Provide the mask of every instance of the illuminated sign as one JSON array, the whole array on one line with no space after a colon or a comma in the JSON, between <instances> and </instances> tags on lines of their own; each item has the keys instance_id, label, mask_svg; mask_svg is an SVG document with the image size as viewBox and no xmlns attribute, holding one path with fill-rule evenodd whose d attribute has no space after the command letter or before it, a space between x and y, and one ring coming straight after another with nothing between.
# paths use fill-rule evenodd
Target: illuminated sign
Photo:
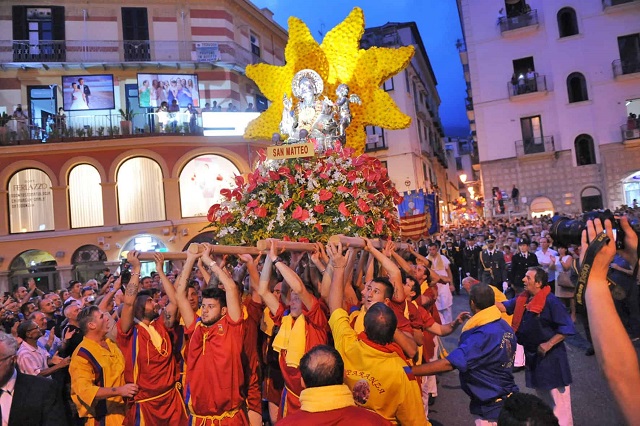
<instances>
[{"instance_id":1,"label":"illuminated sign","mask_svg":"<svg viewBox=\"0 0 640 426\"><path fill-rule=\"evenodd\" d=\"M248 123L256 118L261 114L257 112L202 112L203 132L204 136L243 136Z\"/></svg>"}]
</instances>

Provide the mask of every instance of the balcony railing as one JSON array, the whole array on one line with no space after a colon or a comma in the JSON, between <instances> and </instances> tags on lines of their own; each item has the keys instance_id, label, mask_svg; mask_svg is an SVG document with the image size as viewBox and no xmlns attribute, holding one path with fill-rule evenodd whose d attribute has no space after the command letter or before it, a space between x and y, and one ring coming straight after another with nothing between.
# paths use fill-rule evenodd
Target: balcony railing
<instances>
[{"instance_id":1,"label":"balcony railing","mask_svg":"<svg viewBox=\"0 0 640 426\"><path fill-rule=\"evenodd\" d=\"M515 142L516 154L517 157L520 157L532 154L547 153L551 153L555 152L554 141L553 136L542 136L544 137L527 138L529 139L519 140Z\"/></svg>"},{"instance_id":2,"label":"balcony railing","mask_svg":"<svg viewBox=\"0 0 640 426\"><path fill-rule=\"evenodd\" d=\"M523 75L515 81L511 79L507 84L508 92L510 98L516 96L532 93L541 92L547 92L546 76L537 74L532 78L527 78Z\"/></svg>"},{"instance_id":3,"label":"balcony railing","mask_svg":"<svg viewBox=\"0 0 640 426\"><path fill-rule=\"evenodd\" d=\"M624 4L638 2L636 3L640 3L640 1L638 0L602 0L603 9L607 9L607 8Z\"/></svg>"},{"instance_id":4,"label":"balcony railing","mask_svg":"<svg viewBox=\"0 0 640 426\"><path fill-rule=\"evenodd\" d=\"M200 136L242 136L249 122L257 117L258 113L254 112L206 112L197 115L194 122L190 122L190 114L182 111L170 113L143 113L133 114L131 121L122 121L120 114L115 114L56 116L51 116L46 120L31 119L25 120L12 119L4 126L0 127L0 145L19 145L45 142L50 143L110 138L130 135L143 136L173 134Z\"/></svg>"},{"instance_id":5,"label":"balcony railing","mask_svg":"<svg viewBox=\"0 0 640 426\"><path fill-rule=\"evenodd\" d=\"M199 62L229 64L241 66L263 62L261 58L245 48L234 42L225 42L205 43L175 40L152 41L94 40L61 40L32 42L28 40L0 40L0 63L58 62L83 63L96 63L101 64L135 62Z\"/></svg>"},{"instance_id":6,"label":"balcony railing","mask_svg":"<svg viewBox=\"0 0 640 426\"><path fill-rule=\"evenodd\" d=\"M528 12L520 15L509 17L500 17L498 21L500 28L501 33L504 33L505 31L509 31L534 25L538 25L539 22L538 17L537 10L532 10Z\"/></svg>"},{"instance_id":7,"label":"balcony railing","mask_svg":"<svg viewBox=\"0 0 640 426\"><path fill-rule=\"evenodd\" d=\"M636 73L640 73L640 58L636 58L632 59L617 59L612 62L612 66L614 77L618 77L618 76Z\"/></svg>"},{"instance_id":8,"label":"balcony railing","mask_svg":"<svg viewBox=\"0 0 640 426\"><path fill-rule=\"evenodd\" d=\"M635 120L629 119L627 123L621 126L622 140L625 141L640 139L640 119Z\"/></svg>"}]
</instances>

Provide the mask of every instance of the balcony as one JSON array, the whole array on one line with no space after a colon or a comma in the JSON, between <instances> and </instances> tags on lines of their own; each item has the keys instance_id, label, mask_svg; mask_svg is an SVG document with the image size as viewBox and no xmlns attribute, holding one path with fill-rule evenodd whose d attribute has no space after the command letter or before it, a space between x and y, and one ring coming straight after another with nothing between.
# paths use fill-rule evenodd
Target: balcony
<instances>
[{"instance_id":1,"label":"balcony","mask_svg":"<svg viewBox=\"0 0 640 426\"><path fill-rule=\"evenodd\" d=\"M628 75L640 73L640 58L632 58L630 59L617 59L612 62L612 66L614 78L618 79ZM632 77L640 77L640 75L636 75Z\"/></svg>"},{"instance_id":2,"label":"balcony","mask_svg":"<svg viewBox=\"0 0 640 426\"><path fill-rule=\"evenodd\" d=\"M533 97L532 94L546 94L547 92L546 76L537 74L532 78L527 78L522 75L516 81L512 80L507 82L507 87L510 100L517 97Z\"/></svg>"},{"instance_id":3,"label":"balcony","mask_svg":"<svg viewBox=\"0 0 640 426\"><path fill-rule=\"evenodd\" d=\"M603 11L607 12L621 10L631 7L635 6L640 5L640 0L602 0Z\"/></svg>"},{"instance_id":4,"label":"balcony","mask_svg":"<svg viewBox=\"0 0 640 426\"><path fill-rule=\"evenodd\" d=\"M98 114L94 115L52 116L44 122L35 119L25 120L10 119L4 126L0 127L0 146L27 145L46 143L75 142L93 140L153 136L222 136L227 137L243 135L248 123L260 115L256 112L205 112L197 115L195 123L190 124L190 115L184 111L173 113L145 113L133 114L131 121L122 121L120 114Z\"/></svg>"},{"instance_id":5,"label":"balcony","mask_svg":"<svg viewBox=\"0 0 640 426\"><path fill-rule=\"evenodd\" d=\"M541 137L538 137L515 141L516 157L537 157L541 154L555 154L555 149L553 136L545 136Z\"/></svg>"},{"instance_id":6,"label":"balcony","mask_svg":"<svg viewBox=\"0 0 640 426\"><path fill-rule=\"evenodd\" d=\"M195 69L200 64L209 64L213 66L243 71L247 65L263 62L261 58L233 41L209 43L176 40L162 41L85 40L62 40L31 42L27 40L0 40L0 63L5 68L38 68L37 63L67 68L67 64L86 66L94 65L104 67L109 65L136 68L145 63L151 63L155 66L165 64L174 66L178 63L191 63Z\"/></svg>"},{"instance_id":7,"label":"balcony","mask_svg":"<svg viewBox=\"0 0 640 426\"><path fill-rule=\"evenodd\" d=\"M537 10L530 10L529 12L521 14L516 16L506 17L503 16L498 19L498 24L500 28L501 33L503 36L512 31L524 29L536 29L539 25L539 21L538 17Z\"/></svg>"},{"instance_id":8,"label":"balcony","mask_svg":"<svg viewBox=\"0 0 640 426\"><path fill-rule=\"evenodd\" d=\"M633 145L640 144L640 120L633 121L633 119L629 119L627 123L621 126L622 141L626 145Z\"/></svg>"}]
</instances>

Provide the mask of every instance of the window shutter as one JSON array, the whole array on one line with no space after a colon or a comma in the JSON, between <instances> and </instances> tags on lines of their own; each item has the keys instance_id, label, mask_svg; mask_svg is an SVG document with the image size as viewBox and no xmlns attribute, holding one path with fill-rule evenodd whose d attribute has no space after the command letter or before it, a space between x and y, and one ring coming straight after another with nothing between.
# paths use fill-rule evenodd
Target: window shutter
<instances>
[{"instance_id":1,"label":"window shutter","mask_svg":"<svg viewBox=\"0 0 640 426\"><path fill-rule=\"evenodd\" d=\"M26 12L26 6L12 6L13 28L13 40L24 40L28 39L27 31Z\"/></svg>"}]
</instances>

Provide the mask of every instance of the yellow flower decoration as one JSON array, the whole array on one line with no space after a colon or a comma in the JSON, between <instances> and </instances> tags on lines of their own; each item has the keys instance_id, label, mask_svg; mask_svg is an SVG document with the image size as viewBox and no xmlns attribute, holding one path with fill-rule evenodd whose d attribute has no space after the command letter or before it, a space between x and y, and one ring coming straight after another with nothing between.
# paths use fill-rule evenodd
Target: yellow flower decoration
<instances>
[{"instance_id":1,"label":"yellow flower decoration","mask_svg":"<svg viewBox=\"0 0 640 426\"><path fill-rule=\"evenodd\" d=\"M362 99L362 105L351 104L352 120L347 130L347 146L355 149L356 153L362 153L366 145L365 126L372 125L390 129L401 129L410 126L411 119L400 111L389 95L380 88L382 83L406 67L413 56L414 50L413 45L396 49L374 47L366 50L360 49L360 40L364 32L365 25L363 10L355 7L346 19L327 33L321 45L316 43L306 25L300 20L293 17L289 19L289 40L285 50L286 65L278 66L263 64L248 66L246 71L248 77L254 80L264 95L272 102L269 108L256 119L249 124L245 133L245 138L270 139L273 133L278 132L283 109L282 99L284 94L291 97L291 82L296 72L302 69L309 68L318 72L325 82L323 95L333 99L338 85L342 83L347 84L352 94L356 94Z\"/></svg>"}]
</instances>

